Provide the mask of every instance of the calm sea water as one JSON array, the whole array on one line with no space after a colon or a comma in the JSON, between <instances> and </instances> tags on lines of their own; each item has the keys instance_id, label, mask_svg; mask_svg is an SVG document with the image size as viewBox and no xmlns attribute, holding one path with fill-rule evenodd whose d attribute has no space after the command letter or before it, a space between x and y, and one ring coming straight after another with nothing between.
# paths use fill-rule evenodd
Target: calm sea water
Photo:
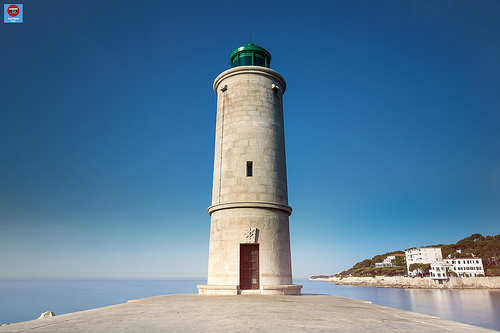
<instances>
[{"instance_id":1,"label":"calm sea water","mask_svg":"<svg viewBox=\"0 0 500 333\"><path fill-rule=\"evenodd\" d=\"M472 289L456 290L416 289L363 287L359 286L343 286L321 281L300 281L304 286L304 293L315 293L328 294L370 301L375 304L411 311L487 328L500 330L500 290Z\"/></svg>"},{"instance_id":2,"label":"calm sea water","mask_svg":"<svg viewBox=\"0 0 500 333\"><path fill-rule=\"evenodd\" d=\"M123 303L129 300L159 295L179 293L197 293L196 284L205 284L207 280L198 280L18 280L14 281L0 280L0 324L24 321L35 319L44 311L54 311L57 315L99 307ZM500 291L482 290L436 290L363 287L355 286L341 286L319 281L298 280L294 282L304 286L303 293L336 295L364 300L377 304L421 313L492 329L500 330Z\"/></svg>"}]
</instances>

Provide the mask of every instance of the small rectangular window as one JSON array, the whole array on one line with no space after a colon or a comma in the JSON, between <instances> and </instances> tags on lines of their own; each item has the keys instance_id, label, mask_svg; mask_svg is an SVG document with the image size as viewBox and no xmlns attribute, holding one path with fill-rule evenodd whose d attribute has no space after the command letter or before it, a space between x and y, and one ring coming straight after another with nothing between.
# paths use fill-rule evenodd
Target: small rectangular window
<instances>
[{"instance_id":1,"label":"small rectangular window","mask_svg":"<svg viewBox=\"0 0 500 333\"><path fill-rule=\"evenodd\" d=\"M252 177L253 175L253 162L251 161L247 161L247 177Z\"/></svg>"}]
</instances>

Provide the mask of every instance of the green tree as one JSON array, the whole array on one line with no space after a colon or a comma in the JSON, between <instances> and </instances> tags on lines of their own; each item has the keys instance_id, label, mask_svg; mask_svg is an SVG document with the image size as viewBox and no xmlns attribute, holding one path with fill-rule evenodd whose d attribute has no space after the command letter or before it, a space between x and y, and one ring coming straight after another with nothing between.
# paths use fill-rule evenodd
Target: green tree
<instances>
[{"instance_id":1,"label":"green tree","mask_svg":"<svg viewBox=\"0 0 500 333\"><path fill-rule=\"evenodd\" d=\"M455 258L462 257L471 257L482 258L485 271L487 276L500 275L500 235L490 236L484 236L477 233L460 240L455 244L441 244L429 246L430 247L440 247L442 252L443 258L451 257ZM401 256L397 256L393 262L397 267L387 267L383 270L379 267L375 267L375 264L384 260L389 255L400 254L404 254L404 251L398 250L374 256L372 259L365 259L357 263L351 268L336 274L341 277L351 276L400 275L406 275L406 266L405 257ZM428 274L428 268L423 268L421 274ZM457 250L461 250L461 253L457 253Z\"/></svg>"},{"instance_id":2,"label":"green tree","mask_svg":"<svg viewBox=\"0 0 500 333\"><path fill-rule=\"evenodd\" d=\"M431 264L413 263L415 264L410 264L409 269L410 272L417 271L417 275L418 274L422 277L427 276L429 275L430 265Z\"/></svg>"},{"instance_id":3,"label":"green tree","mask_svg":"<svg viewBox=\"0 0 500 333\"><path fill-rule=\"evenodd\" d=\"M406 258L403 256L396 256L395 265L398 267L406 267Z\"/></svg>"}]
</instances>

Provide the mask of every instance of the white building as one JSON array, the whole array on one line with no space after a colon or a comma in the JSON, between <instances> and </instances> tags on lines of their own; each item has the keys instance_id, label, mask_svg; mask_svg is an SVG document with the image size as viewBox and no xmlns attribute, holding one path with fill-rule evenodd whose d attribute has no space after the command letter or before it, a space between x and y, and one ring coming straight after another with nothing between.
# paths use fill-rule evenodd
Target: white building
<instances>
[{"instance_id":1,"label":"white building","mask_svg":"<svg viewBox=\"0 0 500 333\"><path fill-rule=\"evenodd\" d=\"M451 271L455 273L459 276L465 276L474 277L480 274L484 275L484 270L482 260L481 258L448 258L436 263L432 263L431 266L430 275L431 279L448 279L450 275L449 272Z\"/></svg>"},{"instance_id":2,"label":"white building","mask_svg":"<svg viewBox=\"0 0 500 333\"><path fill-rule=\"evenodd\" d=\"M441 248L427 247L420 248L416 248L410 249L405 251L408 274L411 275L416 274L412 272L411 273L409 268L411 264L429 264L438 262L442 260L442 255Z\"/></svg>"},{"instance_id":3,"label":"white building","mask_svg":"<svg viewBox=\"0 0 500 333\"><path fill-rule=\"evenodd\" d=\"M391 262L396 259L395 258L394 256L387 256L382 262L376 263L375 262L375 267L396 267L394 266L396 265Z\"/></svg>"},{"instance_id":4,"label":"white building","mask_svg":"<svg viewBox=\"0 0 500 333\"><path fill-rule=\"evenodd\" d=\"M375 267L396 267L395 260L396 262L396 257L404 257L404 255L402 254L393 254L395 255L390 255L385 258L382 262L376 263L375 262Z\"/></svg>"},{"instance_id":5,"label":"white building","mask_svg":"<svg viewBox=\"0 0 500 333\"><path fill-rule=\"evenodd\" d=\"M464 276L466 275L472 277L476 276L480 274L485 275L482 260L481 258L448 258L443 260L453 266L452 270L459 276Z\"/></svg>"},{"instance_id":6,"label":"white building","mask_svg":"<svg viewBox=\"0 0 500 333\"><path fill-rule=\"evenodd\" d=\"M445 280L449 278L449 271L453 270L453 265L445 261L438 261L440 262L431 263L431 268L429 272L430 276L431 279L436 280Z\"/></svg>"}]
</instances>

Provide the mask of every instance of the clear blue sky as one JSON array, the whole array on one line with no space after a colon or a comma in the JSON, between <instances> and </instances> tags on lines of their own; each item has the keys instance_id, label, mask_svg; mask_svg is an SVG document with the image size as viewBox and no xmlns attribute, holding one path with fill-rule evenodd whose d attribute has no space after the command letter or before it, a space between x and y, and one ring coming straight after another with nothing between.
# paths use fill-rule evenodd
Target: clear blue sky
<instances>
[{"instance_id":1,"label":"clear blue sky","mask_svg":"<svg viewBox=\"0 0 500 333\"><path fill-rule=\"evenodd\" d=\"M0 278L53 277L205 277L207 273L210 218L206 211L211 202L216 100L212 87L214 78L229 67L228 53L249 40L271 51L272 67L288 80L284 101L289 201L294 210L290 218L293 272L295 277L335 273L376 254L417 246L454 242L473 233L500 234L500 1L246 1L24 1L24 23L0 25Z\"/></svg>"}]
</instances>

